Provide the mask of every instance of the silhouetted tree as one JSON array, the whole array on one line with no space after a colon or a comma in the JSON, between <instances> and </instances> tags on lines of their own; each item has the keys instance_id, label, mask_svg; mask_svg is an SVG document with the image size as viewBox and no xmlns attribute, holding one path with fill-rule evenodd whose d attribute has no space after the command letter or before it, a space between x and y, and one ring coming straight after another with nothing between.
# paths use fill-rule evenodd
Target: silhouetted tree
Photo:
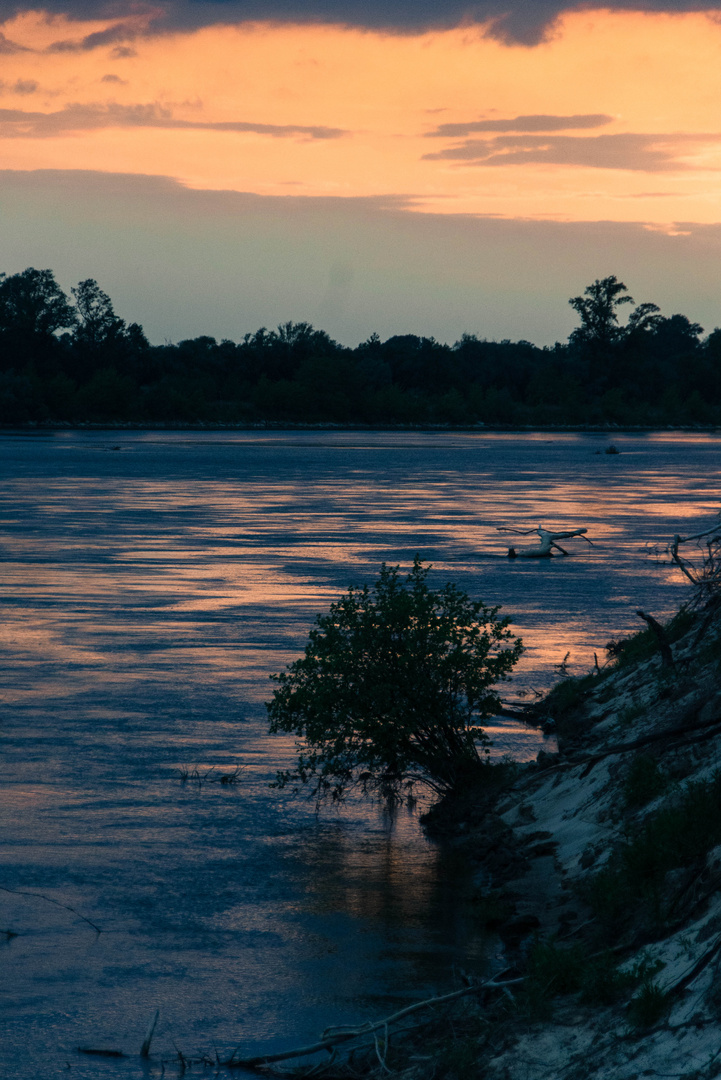
<instances>
[{"instance_id":1,"label":"silhouetted tree","mask_svg":"<svg viewBox=\"0 0 721 1080\"><path fill-rule=\"evenodd\" d=\"M659 317L654 327L652 346L654 354L657 358L673 358L677 359L690 356L697 353L700 348L699 338L703 332L703 328L700 324L690 321L685 315L675 314L669 317Z\"/></svg>"},{"instance_id":2,"label":"silhouetted tree","mask_svg":"<svg viewBox=\"0 0 721 1080\"><path fill-rule=\"evenodd\" d=\"M86 279L78 284L76 288L71 289L79 319L75 334L76 341L93 348L103 347L110 343L114 343L124 334L125 322L115 314L110 297L102 291L94 279Z\"/></svg>"},{"instance_id":3,"label":"silhouetted tree","mask_svg":"<svg viewBox=\"0 0 721 1080\"><path fill-rule=\"evenodd\" d=\"M77 325L73 335L69 363L71 373L81 384L92 383L94 388L83 392L79 400L80 406L89 408L92 403L92 414L104 418L119 418L132 412L132 403L138 399L136 381L142 379L145 366L144 362L150 348L141 326L136 323L128 325L116 314L111 300L94 279L84 279L71 291L76 303ZM114 398L113 386L118 388Z\"/></svg>"},{"instance_id":4,"label":"silhouetted tree","mask_svg":"<svg viewBox=\"0 0 721 1080\"><path fill-rule=\"evenodd\" d=\"M596 279L593 284L586 287L583 296L577 296L569 299L569 304L579 313L581 320L581 326L574 330L568 339L573 345L589 347L595 352L604 351L619 340L623 333L618 322L618 308L624 304L634 303L633 298L629 295L625 284L612 275L603 279Z\"/></svg>"},{"instance_id":5,"label":"silhouetted tree","mask_svg":"<svg viewBox=\"0 0 721 1080\"><path fill-rule=\"evenodd\" d=\"M721 329L702 341L703 328L679 313L666 318L652 302L634 306L624 326L619 319L622 306L634 304L624 284L614 276L598 279L570 302L582 321L566 343L540 349L528 341L493 341L466 333L452 346L413 334L394 335L383 342L377 333L350 350L307 322L286 322L273 331L262 328L239 343L207 336L151 347L139 323L126 324L115 312L110 298L93 278L82 281L72 291L77 306L73 307L49 271L29 268L15 275L0 275L0 367L9 377L0 381L0 420L7 422L36 420L124 419L234 422L240 420L321 421L401 424L448 423L534 424L603 423L718 423L721 419Z\"/></svg>"},{"instance_id":6,"label":"silhouetted tree","mask_svg":"<svg viewBox=\"0 0 721 1080\"><path fill-rule=\"evenodd\" d=\"M20 366L33 361L45 361L57 352L58 342L55 336L60 329L74 327L76 316L65 294L57 283L51 270L38 270L32 267L11 276L0 274L0 341L2 345L3 367Z\"/></svg>"},{"instance_id":7,"label":"silhouetted tree","mask_svg":"<svg viewBox=\"0 0 721 1080\"><path fill-rule=\"evenodd\" d=\"M639 305L631 312L625 330L625 337L637 337L654 332L663 321L659 307L653 303L646 302Z\"/></svg>"}]
</instances>

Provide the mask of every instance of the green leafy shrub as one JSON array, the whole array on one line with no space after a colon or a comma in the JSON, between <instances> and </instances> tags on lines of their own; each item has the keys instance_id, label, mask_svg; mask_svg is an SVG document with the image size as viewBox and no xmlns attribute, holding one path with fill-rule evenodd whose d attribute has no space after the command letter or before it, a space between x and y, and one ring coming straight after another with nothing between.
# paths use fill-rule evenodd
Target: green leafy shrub
<instances>
[{"instance_id":1,"label":"green leafy shrub","mask_svg":"<svg viewBox=\"0 0 721 1080\"><path fill-rule=\"evenodd\" d=\"M501 893L490 893L478 893L471 897L474 918L487 928L492 929L502 924L512 917L514 904Z\"/></svg>"},{"instance_id":2,"label":"green leafy shrub","mask_svg":"<svg viewBox=\"0 0 721 1080\"><path fill-rule=\"evenodd\" d=\"M562 678L548 693L543 702L543 711L555 717L561 716L565 713L579 704L590 690L596 686L599 680L599 675L593 672L585 676Z\"/></svg>"},{"instance_id":3,"label":"green leafy shrub","mask_svg":"<svg viewBox=\"0 0 721 1080\"><path fill-rule=\"evenodd\" d=\"M625 802L628 809L636 809L644 806L666 790L669 784L669 778L660 767L657 760L649 755L637 755L631 762L623 787Z\"/></svg>"},{"instance_id":4,"label":"green leafy shrub","mask_svg":"<svg viewBox=\"0 0 721 1080\"><path fill-rule=\"evenodd\" d=\"M558 947L554 942L539 941L534 944L529 955L527 975L530 981L538 983L549 996L565 995L575 993L581 989L587 953L583 946Z\"/></svg>"},{"instance_id":5,"label":"green leafy shrub","mask_svg":"<svg viewBox=\"0 0 721 1080\"><path fill-rule=\"evenodd\" d=\"M434 1062L434 1069L433 1074L436 1080L474 1080L485 1075L485 1069L482 1064L481 1056L485 1043L484 1039L476 1037L467 1036L450 1041L441 1051Z\"/></svg>"},{"instance_id":6,"label":"green leafy shrub","mask_svg":"<svg viewBox=\"0 0 721 1080\"><path fill-rule=\"evenodd\" d=\"M481 722L502 708L494 684L506 679L522 653L522 642L511 637L507 618L498 618L498 609L473 600L451 583L434 592L426 584L429 568L416 556L411 572L403 578L397 568L383 566L373 587L351 588L324 616L318 616L303 657L272 678L278 685L267 707L271 732L294 733L299 739L297 767L278 774L275 785L308 784L314 798L340 800L352 787L396 801L406 786L421 782L443 797L462 781L473 782L486 770L489 741Z\"/></svg>"},{"instance_id":7,"label":"green leafy shrub","mask_svg":"<svg viewBox=\"0 0 721 1080\"><path fill-rule=\"evenodd\" d=\"M652 658L658 650L658 642L651 629L646 629L628 637L609 641L605 647L607 653L615 668L623 668L643 662Z\"/></svg>"},{"instance_id":8,"label":"green leafy shrub","mask_svg":"<svg viewBox=\"0 0 721 1080\"><path fill-rule=\"evenodd\" d=\"M587 944L580 943L563 946L552 940L537 940L529 953L525 982L518 995L521 1008L534 1020L548 1020L552 1014L553 998L575 994L583 1005L608 1007L617 1004L636 986L650 984L652 978L664 965L659 962L650 962L645 956L630 970L621 970L613 953L607 950L590 954ZM642 1008L646 1001L644 996L641 1005L634 1008Z\"/></svg>"},{"instance_id":9,"label":"green leafy shrub","mask_svg":"<svg viewBox=\"0 0 721 1080\"><path fill-rule=\"evenodd\" d=\"M643 704L632 704L621 709L618 715L618 726L623 730L627 729L632 726L635 720L644 715L646 708Z\"/></svg>"},{"instance_id":10,"label":"green leafy shrub","mask_svg":"<svg viewBox=\"0 0 721 1080\"><path fill-rule=\"evenodd\" d=\"M529 953L525 984L519 994L519 1004L531 1019L539 1021L551 1019L554 997L577 994L582 1003L593 1006L614 1004L638 980L631 974L619 971L615 960L609 952L589 957L587 946L579 943L569 946L560 946L554 941L538 940Z\"/></svg>"},{"instance_id":11,"label":"green leafy shrub","mask_svg":"<svg viewBox=\"0 0 721 1080\"><path fill-rule=\"evenodd\" d=\"M592 879L588 887L583 891L595 914L607 924L623 924L632 912L641 913L655 925L666 917L663 887L666 874L671 870L693 866L701 861L709 850L721 842L721 772L717 772L710 780L690 783L673 801L649 816L635 828L615 847L607 863Z\"/></svg>"},{"instance_id":12,"label":"green leafy shrub","mask_svg":"<svg viewBox=\"0 0 721 1080\"><path fill-rule=\"evenodd\" d=\"M648 628L626 638L609 641L606 646L606 650L615 668L623 668L647 661L659 652L659 642L654 632ZM665 640L672 645L686 634L694 622L694 613L682 607L677 613L663 628Z\"/></svg>"},{"instance_id":13,"label":"green leafy shrub","mask_svg":"<svg viewBox=\"0 0 721 1080\"><path fill-rule=\"evenodd\" d=\"M636 1028L645 1029L655 1026L666 1014L670 1006L669 996L656 984L647 979L642 985L638 994L634 996L629 1004L627 1014L630 1023Z\"/></svg>"},{"instance_id":14,"label":"green leafy shrub","mask_svg":"<svg viewBox=\"0 0 721 1080\"><path fill-rule=\"evenodd\" d=\"M617 961L611 952L606 951L595 957L585 965L582 977L581 992L581 1002L593 1006L612 1006L633 986L639 981L635 972L627 972L619 970Z\"/></svg>"}]
</instances>

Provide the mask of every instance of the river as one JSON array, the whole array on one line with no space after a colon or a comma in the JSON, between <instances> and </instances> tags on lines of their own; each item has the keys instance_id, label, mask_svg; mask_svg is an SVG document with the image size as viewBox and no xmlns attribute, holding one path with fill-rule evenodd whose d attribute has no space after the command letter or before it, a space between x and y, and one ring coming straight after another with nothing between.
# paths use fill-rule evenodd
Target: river
<instances>
[{"instance_id":1,"label":"river","mask_svg":"<svg viewBox=\"0 0 721 1080\"><path fill-rule=\"evenodd\" d=\"M549 685L567 653L571 671L587 671L610 638L640 628L635 609L668 615L687 594L681 575L645 549L712 524L721 503L721 437L676 433L613 435L618 454L605 454L609 436L583 434L284 432L33 432L0 433L3 592L0 928L18 935L0 942L4 1027L0 1061L12 1080L148 1076L174 1056L283 1049L313 1037L328 1025L379 1016L412 999L453 986L454 969L483 970L497 962L495 947L474 924L464 896L466 869L422 836L412 807L390 816L371 803L316 815L308 803L268 789L275 770L292 759L292 740L267 736L263 702L270 695L268 676L301 654L312 619L351 584L373 580L382 562L408 566L417 552L434 566L429 584L452 581L487 603L501 604L528 647L507 695L529 694ZM586 527L594 547L578 539L564 542L571 556L541 563L504 557L510 540L498 528L542 525L555 529ZM495 751L528 760L544 744L541 736L508 722L493 728ZM161 1011L150 1066L135 1057L155 1008ZM131 1057L103 1060L76 1054L80 1045L125 1050ZM222 786L212 778L238 768L238 783ZM211 780L200 785L179 777L194 769Z\"/></svg>"}]
</instances>

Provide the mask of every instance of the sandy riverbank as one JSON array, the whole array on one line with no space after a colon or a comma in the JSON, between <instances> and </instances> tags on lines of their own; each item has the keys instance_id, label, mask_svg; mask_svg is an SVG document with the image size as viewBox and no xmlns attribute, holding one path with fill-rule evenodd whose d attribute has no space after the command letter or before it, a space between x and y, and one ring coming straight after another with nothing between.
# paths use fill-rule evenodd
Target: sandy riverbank
<instances>
[{"instance_id":1,"label":"sandy riverbank","mask_svg":"<svg viewBox=\"0 0 721 1080\"><path fill-rule=\"evenodd\" d=\"M632 1080L644 1075L703 1080L721 1073L721 603L693 613L682 612L664 630L672 652L663 657L652 629L620 644L612 665L583 679L563 680L540 706L539 714L558 728L559 755L540 754L537 764L522 768L500 797L472 798L432 821L460 856L476 866L478 917L500 936L497 964L487 989L479 988L423 1024L350 1058L315 1067L314 1076L339 1077L389 1075L418 1080Z\"/></svg>"}]
</instances>

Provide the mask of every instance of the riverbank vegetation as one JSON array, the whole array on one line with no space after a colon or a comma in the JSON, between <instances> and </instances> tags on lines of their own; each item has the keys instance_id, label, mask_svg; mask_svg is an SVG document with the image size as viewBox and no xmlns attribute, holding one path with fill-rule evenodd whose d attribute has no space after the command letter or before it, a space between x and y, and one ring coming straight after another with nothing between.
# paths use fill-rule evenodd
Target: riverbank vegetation
<instances>
[{"instance_id":1,"label":"riverbank vegetation","mask_svg":"<svg viewBox=\"0 0 721 1080\"><path fill-rule=\"evenodd\" d=\"M485 968L458 976L467 985L422 1023L398 1030L376 1025L372 1042L360 1029L354 1049L293 1073L335 1078L397 1076L412 1080L633 1080L641 1075L661 1075L679 1080L708 1080L721 1074L721 756L721 582L718 559L721 525L668 546L676 564L687 569L692 589L680 613L664 624L639 611L647 626L626 641L609 641L606 661L583 678L566 678L532 709L534 722L556 727L559 752L541 754L486 797L474 783L439 804L447 810L428 824L469 870L475 884L469 900L474 916L489 932L489 952Z\"/></svg>"},{"instance_id":2,"label":"riverbank vegetation","mask_svg":"<svg viewBox=\"0 0 721 1080\"><path fill-rule=\"evenodd\" d=\"M567 341L543 349L527 341L495 341L464 332L453 345L409 333L382 340L374 333L353 349L343 346L307 322L288 322L273 330L262 328L236 342L206 336L151 346L141 326L118 317L110 298L92 278L82 281L66 296L50 270L29 269L0 279L0 424L210 424L317 423L382 425L721 425L721 328L705 335L702 327L681 314L663 315L654 303L635 304L623 283L612 276L597 281L569 301L581 321Z\"/></svg>"},{"instance_id":3,"label":"riverbank vegetation","mask_svg":"<svg viewBox=\"0 0 721 1080\"><path fill-rule=\"evenodd\" d=\"M496 768L487 762L490 741L481 723L502 709L495 685L506 679L523 651L521 639L514 639L498 609L473 600L452 583L433 591L427 581L430 570L416 555L411 571L404 577L398 567L383 566L373 586L352 587L324 616L318 616L304 656L273 678L277 686L268 708L272 733L292 733L300 740L296 768L278 773L277 787L305 786L319 805L323 800L340 801L353 789L380 796L386 803L397 803L418 785L429 787L438 797L452 798L459 790L483 784Z\"/></svg>"}]
</instances>

